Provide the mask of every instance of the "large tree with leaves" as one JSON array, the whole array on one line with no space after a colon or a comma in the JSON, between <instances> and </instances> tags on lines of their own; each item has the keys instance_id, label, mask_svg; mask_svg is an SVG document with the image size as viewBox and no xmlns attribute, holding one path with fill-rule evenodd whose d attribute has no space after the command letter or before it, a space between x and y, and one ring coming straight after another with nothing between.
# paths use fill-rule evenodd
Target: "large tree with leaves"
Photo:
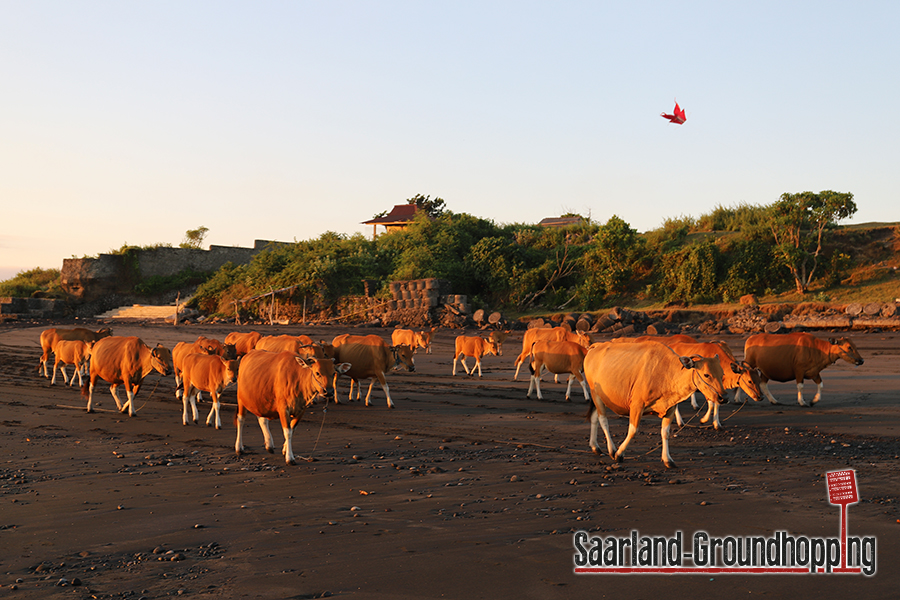
<instances>
[{"instance_id":1,"label":"large tree with leaves","mask_svg":"<svg viewBox=\"0 0 900 600\"><path fill-rule=\"evenodd\" d=\"M826 190L818 193L808 192L782 194L779 200L770 207L770 228L775 241L777 254L783 259L795 281L797 292L802 294L807 292L814 276L823 244L823 238L827 230L834 227L838 221L851 217L857 210L852 193L843 193Z\"/></svg>"}]
</instances>

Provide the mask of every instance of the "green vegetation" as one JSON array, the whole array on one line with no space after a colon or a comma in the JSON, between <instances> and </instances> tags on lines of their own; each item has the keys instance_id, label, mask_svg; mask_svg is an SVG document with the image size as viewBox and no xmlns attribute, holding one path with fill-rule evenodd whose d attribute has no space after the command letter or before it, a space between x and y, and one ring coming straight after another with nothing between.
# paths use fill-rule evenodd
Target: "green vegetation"
<instances>
[{"instance_id":1,"label":"green vegetation","mask_svg":"<svg viewBox=\"0 0 900 600\"><path fill-rule=\"evenodd\" d=\"M47 297L61 297L63 293L60 286L60 271L56 269L46 269L37 268L21 272L11 279L0 282L0 297L30 297L38 294Z\"/></svg>"},{"instance_id":2,"label":"green vegetation","mask_svg":"<svg viewBox=\"0 0 900 600\"><path fill-rule=\"evenodd\" d=\"M877 290L882 301L900 296L896 273L900 229L894 224L876 224L875 228L837 227L838 222L856 213L852 194L827 191L817 193L784 194L770 206L720 206L697 218L682 216L668 219L657 229L641 234L615 214L603 224L586 219L562 229L521 223L503 224L446 209L442 199L419 195L406 201L424 208L407 228L376 238L327 232L315 239L268 247L246 265L227 264L215 273L184 272L167 278L142 278L137 270L137 250L145 249L125 245L116 252L133 268L134 291L145 295L200 284L193 304L208 313L234 314L234 302L280 289L279 302L308 303L311 311L332 308L342 296L363 294L363 279L380 283L379 297L387 298L389 281L434 277L449 280L454 293L468 295L476 307L503 309L509 314L596 310L618 304L640 307L735 303L747 293L766 301L791 302L827 298L833 302L858 300L860 284ZM18 296L59 288L57 271L34 270L0 285L0 294ZM196 240L201 243L205 228L198 228ZM242 308L252 313L252 303Z\"/></svg>"}]
</instances>

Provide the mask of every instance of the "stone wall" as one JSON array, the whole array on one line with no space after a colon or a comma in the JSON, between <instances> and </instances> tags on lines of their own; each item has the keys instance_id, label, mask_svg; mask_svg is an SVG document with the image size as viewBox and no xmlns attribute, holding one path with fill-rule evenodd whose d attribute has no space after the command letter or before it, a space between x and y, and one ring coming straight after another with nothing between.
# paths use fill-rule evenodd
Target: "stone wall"
<instances>
[{"instance_id":1,"label":"stone wall","mask_svg":"<svg viewBox=\"0 0 900 600\"><path fill-rule=\"evenodd\" d=\"M183 271L214 272L227 263L246 264L258 253L271 244L282 244L263 240L256 240L253 248L221 246L212 246L207 250L164 247L137 251L134 255L102 254L95 258L64 259L61 274L61 287L78 301L89 302L109 294L126 293L142 278L157 276L171 276Z\"/></svg>"}]
</instances>

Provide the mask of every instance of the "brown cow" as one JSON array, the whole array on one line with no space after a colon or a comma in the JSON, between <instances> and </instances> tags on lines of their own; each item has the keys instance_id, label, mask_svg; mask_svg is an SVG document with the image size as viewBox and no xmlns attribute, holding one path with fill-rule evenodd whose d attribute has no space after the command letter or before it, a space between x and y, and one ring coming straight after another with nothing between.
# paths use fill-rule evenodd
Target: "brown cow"
<instances>
[{"instance_id":1,"label":"brown cow","mask_svg":"<svg viewBox=\"0 0 900 600\"><path fill-rule=\"evenodd\" d=\"M376 378L386 394L388 407L394 408L384 374L403 365L410 373L415 371L413 351L409 346L388 346L384 340L377 335L357 336L344 334L334 338L335 362L350 363L351 367L344 373L351 378L351 395L353 382L372 378L364 404L369 407L370 397ZM334 384L334 403L339 403L337 388L337 373Z\"/></svg>"},{"instance_id":2,"label":"brown cow","mask_svg":"<svg viewBox=\"0 0 900 600\"><path fill-rule=\"evenodd\" d=\"M42 349L42 355L40 360L39 369L43 368L43 376L48 378L47 367L50 352L54 352L54 347L59 340L79 340L87 342L95 342L105 337L111 336L112 332L110 328L104 328L94 331L84 328L63 329L59 328L52 328L43 331L40 336L40 342Z\"/></svg>"},{"instance_id":3,"label":"brown cow","mask_svg":"<svg viewBox=\"0 0 900 600\"><path fill-rule=\"evenodd\" d=\"M92 350L89 382L82 385L82 395L87 397L87 412L92 412L92 395L97 378L110 382L110 391L120 412L128 411L129 416L135 415L133 401L139 390L144 378L154 370L165 377L172 368L172 359L171 352L161 345L151 349L137 337L128 337L110 336L97 341ZM127 396L127 403L123 406L117 394L117 388L119 384L124 384Z\"/></svg>"},{"instance_id":4,"label":"brown cow","mask_svg":"<svg viewBox=\"0 0 900 600\"><path fill-rule=\"evenodd\" d=\"M392 345L397 346L402 345L406 345L412 348L414 352L419 348L427 349L428 345L425 340L425 331L416 332L408 329L397 328L393 330L391 335Z\"/></svg>"},{"instance_id":5,"label":"brown cow","mask_svg":"<svg viewBox=\"0 0 900 600\"><path fill-rule=\"evenodd\" d=\"M569 341L577 343L587 348L591 346L591 340L590 335L581 331L571 332L567 327L555 327L551 328L535 328L527 330L524 335L522 351L515 361L516 371L513 380L517 380L520 366L530 359L531 349L533 344L538 341Z\"/></svg>"},{"instance_id":6,"label":"brown cow","mask_svg":"<svg viewBox=\"0 0 900 600\"><path fill-rule=\"evenodd\" d=\"M305 357L326 358L333 358L333 351L330 357L326 349L331 347L322 342L316 343L309 336L303 335L296 336L288 335L281 335L277 336L267 336L260 338L256 344L255 349L273 352L291 352Z\"/></svg>"},{"instance_id":7,"label":"brown cow","mask_svg":"<svg viewBox=\"0 0 900 600\"><path fill-rule=\"evenodd\" d=\"M708 397L720 402L724 400L723 373L719 360L715 358L691 358L680 356L663 344L649 343L619 344L607 343L593 345L585 357L584 370L592 396L592 404L588 412L591 423L590 446L598 455L597 430L599 424L606 437L608 454L618 462L636 433L642 414L652 412L661 417L662 460L667 467L675 467L668 450L669 429L678 403L685 399L696 389ZM620 415L629 415L629 430L625 439L617 451L611 439L605 412L607 408Z\"/></svg>"},{"instance_id":8,"label":"brown cow","mask_svg":"<svg viewBox=\"0 0 900 600\"><path fill-rule=\"evenodd\" d=\"M236 349L234 345L230 344L224 344L215 339L200 335L195 342L178 342L172 350L172 358L176 389L175 394L177 399L182 397L182 379L183 361L189 355L196 354L217 355L229 360L236 358Z\"/></svg>"},{"instance_id":9,"label":"brown cow","mask_svg":"<svg viewBox=\"0 0 900 600\"><path fill-rule=\"evenodd\" d=\"M295 464L295 457L292 450L292 436L294 428L306 409L318 396L325 396L333 376L348 370L351 365L345 364L336 365L331 359L315 359L301 357L292 353L273 353L254 349L243 358L238 374L237 407L235 422L237 432L235 451L239 456L243 451L242 430L246 412L256 415L265 440L265 449L273 453L274 445L268 422L274 419L280 419L285 440L282 451L287 464Z\"/></svg>"},{"instance_id":10,"label":"brown cow","mask_svg":"<svg viewBox=\"0 0 900 600\"><path fill-rule=\"evenodd\" d=\"M191 354L183 358L183 425L189 425L188 404L192 409L194 424L198 419L197 401L200 391L210 392L212 406L206 421L207 426L211 425L214 417L215 429L221 429L219 396L228 385L236 380L238 371L238 360L226 360L220 356L213 354Z\"/></svg>"},{"instance_id":11,"label":"brown cow","mask_svg":"<svg viewBox=\"0 0 900 600\"><path fill-rule=\"evenodd\" d=\"M232 332L227 335L225 339L225 344L230 344L234 346L236 351L236 357L243 356L253 350L261 337L260 333L253 331L251 332Z\"/></svg>"},{"instance_id":12,"label":"brown cow","mask_svg":"<svg viewBox=\"0 0 900 600\"><path fill-rule=\"evenodd\" d=\"M588 350L579 344L567 341L538 341L532 347L532 359L529 367L532 374L527 397L530 398L532 390L536 388L538 400L543 400L540 385L540 375L543 368L554 374L569 374L565 399L569 403L573 378L579 381L583 389L586 401L591 399L583 374L583 362Z\"/></svg>"},{"instance_id":13,"label":"brown cow","mask_svg":"<svg viewBox=\"0 0 900 600\"><path fill-rule=\"evenodd\" d=\"M780 382L795 381L797 385L798 401L801 406L812 406L820 400L823 385L820 374L823 369L841 359L857 366L862 365L864 361L854 343L848 338L830 338L826 341L803 332L796 332L785 334L772 334L764 333L751 336L746 340L744 351L746 363L761 370L762 378L761 389L772 404L779 404L768 389L768 382L772 380ZM817 385L817 391L810 405L803 400L803 379L812 379Z\"/></svg>"},{"instance_id":14,"label":"brown cow","mask_svg":"<svg viewBox=\"0 0 900 600\"><path fill-rule=\"evenodd\" d=\"M490 334L490 339L496 343L498 352L497 356L502 356L502 345L506 340L511 332L509 331L492 330Z\"/></svg>"},{"instance_id":15,"label":"brown cow","mask_svg":"<svg viewBox=\"0 0 900 600\"><path fill-rule=\"evenodd\" d=\"M454 354L452 375L456 375L456 368L457 360L461 360L462 365L467 375L474 374L475 369L478 368L478 376L482 377L481 362L482 357L487 354L498 355L498 345L494 340L486 339L476 336L457 336L455 339L455 350ZM475 357L475 363L470 371L466 364L466 357Z\"/></svg>"},{"instance_id":16,"label":"brown cow","mask_svg":"<svg viewBox=\"0 0 900 600\"><path fill-rule=\"evenodd\" d=\"M726 390L737 389L742 390L755 401L762 401L761 376L759 370L744 362L738 362L725 341L719 341L706 343L692 342L667 341L666 345L679 355L684 356L691 356L695 355L709 357L718 356L723 372L723 385ZM712 418L714 429L718 430L722 427L719 418L719 403L707 399L707 412L701 419L701 423L706 423ZM696 409L700 408L693 393L691 398L692 406ZM678 423L682 424L681 415L677 413Z\"/></svg>"},{"instance_id":17,"label":"brown cow","mask_svg":"<svg viewBox=\"0 0 900 600\"><path fill-rule=\"evenodd\" d=\"M87 369L92 347L95 342L87 342L80 340L58 340L55 347L54 352L55 360L51 385L55 385L57 366L62 373L65 383L70 386L74 383L75 375L78 375L79 383L79 387L83 386L82 373L87 374ZM76 368L70 382L64 367L68 364L72 364Z\"/></svg>"},{"instance_id":18,"label":"brown cow","mask_svg":"<svg viewBox=\"0 0 900 600\"><path fill-rule=\"evenodd\" d=\"M429 330L425 330L421 332L422 339L425 345L425 354L432 354L432 342L433 336L437 329L437 327L433 327Z\"/></svg>"}]
</instances>

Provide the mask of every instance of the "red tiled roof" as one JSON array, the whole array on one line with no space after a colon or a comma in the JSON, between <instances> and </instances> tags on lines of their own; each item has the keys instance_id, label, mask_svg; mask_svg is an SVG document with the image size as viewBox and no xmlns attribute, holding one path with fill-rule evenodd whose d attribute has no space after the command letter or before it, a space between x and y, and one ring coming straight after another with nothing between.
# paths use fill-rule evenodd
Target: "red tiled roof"
<instances>
[{"instance_id":1,"label":"red tiled roof","mask_svg":"<svg viewBox=\"0 0 900 600\"><path fill-rule=\"evenodd\" d=\"M402 204L394 206L390 213L385 216L376 218L364 222L361 224L388 224L409 222L413 220L419 208L414 204Z\"/></svg>"}]
</instances>

